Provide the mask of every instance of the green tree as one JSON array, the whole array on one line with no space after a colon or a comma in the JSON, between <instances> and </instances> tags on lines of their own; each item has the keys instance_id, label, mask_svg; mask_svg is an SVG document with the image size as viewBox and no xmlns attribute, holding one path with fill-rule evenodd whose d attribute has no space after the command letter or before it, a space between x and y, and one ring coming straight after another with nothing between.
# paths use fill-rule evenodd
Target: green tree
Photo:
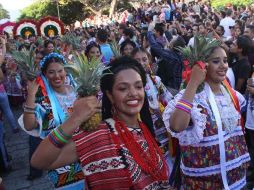
<instances>
[{"instance_id":1,"label":"green tree","mask_svg":"<svg viewBox=\"0 0 254 190\"><path fill-rule=\"evenodd\" d=\"M114 14L114 12L118 10L123 9L129 8L134 6L135 8L134 4L139 3L145 2L147 0L80 0L80 2L84 4L86 8L86 10L98 15L100 15L105 12L108 12L110 17Z\"/></svg>"},{"instance_id":2,"label":"green tree","mask_svg":"<svg viewBox=\"0 0 254 190\"><path fill-rule=\"evenodd\" d=\"M1 3L0 4L0 19L8 18L9 19L10 18L9 13L8 11L4 9Z\"/></svg>"},{"instance_id":3,"label":"green tree","mask_svg":"<svg viewBox=\"0 0 254 190\"><path fill-rule=\"evenodd\" d=\"M25 8L21 11L21 15L18 20L28 18L39 19L44 16L53 16L58 17L57 4L58 3L60 18L65 24L70 24L76 21L77 20L82 20L84 16L83 14L83 10L84 6L81 2L77 1L66 0L56 1L45 0L43 1L37 1Z\"/></svg>"},{"instance_id":4,"label":"green tree","mask_svg":"<svg viewBox=\"0 0 254 190\"><path fill-rule=\"evenodd\" d=\"M216 8L220 8L225 7L225 5L229 4L229 3L233 5L239 6L244 5L248 5L254 2L252 1L254 0L240 0L242 1L236 0L211 0L211 2L212 6Z\"/></svg>"}]
</instances>

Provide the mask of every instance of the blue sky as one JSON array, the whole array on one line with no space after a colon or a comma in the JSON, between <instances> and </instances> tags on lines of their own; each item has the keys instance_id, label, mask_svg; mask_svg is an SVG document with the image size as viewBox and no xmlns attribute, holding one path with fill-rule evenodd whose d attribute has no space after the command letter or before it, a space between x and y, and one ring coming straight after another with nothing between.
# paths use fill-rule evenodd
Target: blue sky
<instances>
[{"instance_id":1,"label":"blue sky","mask_svg":"<svg viewBox=\"0 0 254 190\"><path fill-rule=\"evenodd\" d=\"M15 20L19 17L20 13L20 10L28 6L33 2L36 0L0 0L1 5L2 3L3 8L7 10L9 12L11 19L9 20L13 21L17 21Z\"/></svg>"}]
</instances>

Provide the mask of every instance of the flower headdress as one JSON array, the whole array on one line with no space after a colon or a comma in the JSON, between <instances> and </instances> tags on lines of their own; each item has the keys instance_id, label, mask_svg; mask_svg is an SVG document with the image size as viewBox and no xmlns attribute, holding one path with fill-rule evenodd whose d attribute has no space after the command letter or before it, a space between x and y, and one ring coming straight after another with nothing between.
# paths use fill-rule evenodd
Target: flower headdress
<instances>
[{"instance_id":1,"label":"flower headdress","mask_svg":"<svg viewBox=\"0 0 254 190\"><path fill-rule=\"evenodd\" d=\"M57 58L61 60L64 64L65 65L67 65L67 61L65 60L64 56L58 53L52 52L54 53L51 53L44 57L40 62L40 68L41 70L44 66L46 62L47 61L52 58Z\"/></svg>"}]
</instances>

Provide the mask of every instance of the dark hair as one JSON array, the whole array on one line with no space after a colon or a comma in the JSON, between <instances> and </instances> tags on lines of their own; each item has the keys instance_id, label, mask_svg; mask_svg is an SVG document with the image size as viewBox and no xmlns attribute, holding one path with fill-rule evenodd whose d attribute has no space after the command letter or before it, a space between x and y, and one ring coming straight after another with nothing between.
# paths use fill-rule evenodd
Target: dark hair
<instances>
[{"instance_id":1,"label":"dark hair","mask_svg":"<svg viewBox=\"0 0 254 190\"><path fill-rule=\"evenodd\" d=\"M108 32L107 31L103 29L99 29L97 33L97 37L100 42L105 43L107 41L108 37Z\"/></svg>"},{"instance_id":2,"label":"dark hair","mask_svg":"<svg viewBox=\"0 0 254 190\"><path fill-rule=\"evenodd\" d=\"M44 64L42 68L41 69L42 73L45 74L49 65L52 63L59 63L63 65L64 65L64 64L63 60L57 57L52 57L48 59L47 59Z\"/></svg>"},{"instance_id":3,"label":"dark hair","mask_svg":"<svg viewBox=\"0 0 254 190\"><path fill-rule=\"evenodd\" d=\"M123 41L120 47L120 49L121 55L123 53L125 46L129 45L133 46L134 49L136 46L136 44L131 40L127 38L124 42Z\"/></svg>"},{"instance_id":4,"label":"dark hair","mask_svg":"<svg viewBox=\"0 0 254 190\"><path fill-rule=\"evenodd\" d=\"M111 93L115 80L116 77L119 72L124 70L131 69L135 70L141 77L142 82L144 87L146 84L146 73L144 69L140 63L134 59L130 57L126 56L122 56L112 61L110 68L106 69L103 73L102 77L100 81L100 87L103 94L102 101L102 119L104 120L112 117L112 105L109 99L106 94L106 92L107 92ZM147 126L153 135L154 135L153 124L152 119L150 114L148 101L146 95L145 98L143 106L140 112L140 115L141 119Z\"/></svg>"},{"instance_id":5,"label":"dark hair","mask_svg":"<svg viewBox=\"0 0 254 190\"><path fill-rule=\"evenodd\" d=\"M86 46L85 55L88 56L89 52L93 47L97 47L99 50L101 54L101 49L99 45L95 42L91 41L93 42L91 42Z\"/></svg>"},{"instance_id":6,"label":"dark hair","mask_svg":"<svg viewBox=\"0 0 254 190\"><path fill-rule=\"evenodd\" d=\"M136 49L135 47L131 53L131 56L134 57L138 52L142 52L146 54L149 60L149 63L152 63L152 56L151 55L145 48L141 47L136 47Z\"/></svg>"},{"instance_id":7,"label":"dark hair","mask_svg":"<svg viewBox=\"0 0 254 190\"><path fill-rule=\"evenodd\" d=\"M164 32L164 25L161 23L156 23L154 28L157 33L158 31L161 36L162 36Z\"/></svg>"},{"instance_id":8,"label":"dark hair","mask_svg":"<svg viewBox=\"0 0 254 190\"><path fill-rule=\"evenodd\" d=\"M44 48L48 48L46 47L50 44L53 44L55 46L54 42L50 40L45 40L44 43Z\"/></svg>"},{"instance_id":9,"label":"dark hair","mask_svg":"<svg viewBox=\"0 0 254 190\"><path fill-rule=\"evenodd\" d=\"M254 25L248 25L245 27L251 30L251 32L254 32Z\"/></svg>"},{"instance_id":10,"label":"dark hair","mask_svg":"<svg viewBox=\"0 0 254 190\"><path fill-rule=\"evenodd\" d=\"M172 40L172 47L175 51L179 51L180 46L182 48L186 46L186 43L183 37L182 36L178 36L173 42Z\"/></svg>"},{"instance_id":11,"label":"dark hair","mask_svg":"<svg viewBox=\"0 0 254 190\"><path fill-rule=\"evenodd\" d=\"M128 38L133 38L134 34L133 30L129 28L125 28L123 31L123 33L124 35L130 37Z\"/></svg>"},{"instance_id":12,"label":"dark hair","mask_svg":"<svg viewBox=\"0 0 254 190\"><path fill-rule=\"evenodd\" d=\"M231 9L228 9L226 12L226 16L231 16L233 12Z\"/></svg>"},{"instance_id":13,"label":"dark hair","mask_svg":"<svg viewBox=\"0 0 254 190\"><path fill-rule=\"evenodd\" d=\"M253 48L253 43L251 39L247 36L245 35L241 35L239 36L238 36L237 40L237 44L238 48L242 49L242 54L243 56L247 56L250 52L251 53L254 47Z\"/></svg>"}]
</instances>

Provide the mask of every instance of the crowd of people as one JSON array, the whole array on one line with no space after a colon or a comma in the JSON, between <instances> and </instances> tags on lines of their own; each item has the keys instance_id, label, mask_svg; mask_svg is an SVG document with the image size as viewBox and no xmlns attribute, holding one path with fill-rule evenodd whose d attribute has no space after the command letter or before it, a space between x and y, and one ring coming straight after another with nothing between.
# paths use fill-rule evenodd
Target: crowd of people
<instances>
[{"instance_id":1,"label":"crowd of people","mask_svg":"<svg viewBox=\"0 0 254 190\"><path fill-rule=\"evenodd\" d=\"M83 22L82 27L67 27L64 35L71 34L77 38L79 45L68 43L59 36L44 38L31 35L27 38L20 36L1 36L0 69L0 108L15 133L19 132L19 124L10 109L22 104L24 109L22 126L29 136L30 158L30 173L27 179L31 180L41 177L43 170L48 170L49 179L56 189L89 189L93 190L126 189L143 189L158 190L182 189L186 190L207 189L254 189L254 183L254 59L254 4L238 7L230 5L219 11L211 7L210 2L194 1L187 3L183 0L177 2L163 1L139 4L140 6L115 15L113 19L90 17ZM97 96L77 97L76 81L65 69L65 65L75 61L76 52L83 52L90 63L95 58L99 59L105 67L100 79L100 89ZM188 58L184 57L181 49L186 47L197 48L197 37L208 41L213 38L219 44L210 48L206 63L192 65L190 76L186 78ZM13 50L21 51L35 49L34 62L38 72L38 78L32 81L27 78L12 55ZM1 172L11 172L11 160L4 142L4 127L1 119L0 128ZM86 131L79 127L96 113L100 113L102 118L101 123L92 130Z\"/></svg>"}]
</instances>

